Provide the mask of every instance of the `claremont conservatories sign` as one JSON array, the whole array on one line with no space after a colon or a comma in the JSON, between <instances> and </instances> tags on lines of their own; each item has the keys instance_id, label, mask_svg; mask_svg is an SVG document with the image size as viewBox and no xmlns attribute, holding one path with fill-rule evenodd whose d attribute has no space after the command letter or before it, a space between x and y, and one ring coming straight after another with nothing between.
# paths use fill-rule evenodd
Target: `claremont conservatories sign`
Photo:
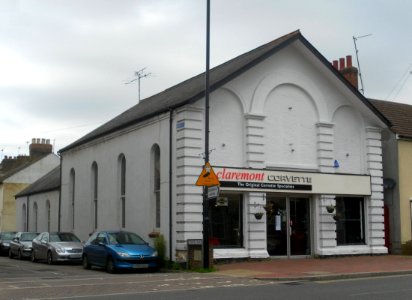
<instances>
[{"instance_id":1,"label":"claremont conservatories sign","mask_svg":"<svg viewBox=\"0 0 412 300\"><path fill-rule=\"evenodd\" d=\"M254 169L243 169L224 167L214 167L214 170L221 184L220 187L226 190L257 191L272 192L270 191L284 192L317 194L358 195L371 195L371 177L367 175L333 174L325 173L308 173L285 171L264 170Z\"/></svg>"}]
</instances>

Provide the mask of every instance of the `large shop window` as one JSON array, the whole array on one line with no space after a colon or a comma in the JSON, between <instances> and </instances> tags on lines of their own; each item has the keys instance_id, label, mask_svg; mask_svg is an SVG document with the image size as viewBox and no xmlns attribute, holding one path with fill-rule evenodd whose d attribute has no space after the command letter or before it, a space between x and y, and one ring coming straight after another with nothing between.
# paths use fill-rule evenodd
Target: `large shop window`
<instances>
[{"instance_id":1,"label":"large shop window","mask_svg":"<svg viewBox=\"0 0 412 300\"><path fill-rule=\"evenodd\" d=\"M217 248L236 248L243 247L243 243L242 200L242 195L238 194L222 194L216 199L209 200L209 216L210 220L209 237L209 242L212 247Z\"/></svg>"},{"instance_id":2,"label":"large shop window","mask_svg":"<svg viewBox=\"0 0 412 300\"><path fill-rule=\"evenodd\" d=\"M336 197L336 225L337 241L337 245L342 245L365 244L365 237L364 206L364 198L358 197Z\"/></svg>"}]
</instances>

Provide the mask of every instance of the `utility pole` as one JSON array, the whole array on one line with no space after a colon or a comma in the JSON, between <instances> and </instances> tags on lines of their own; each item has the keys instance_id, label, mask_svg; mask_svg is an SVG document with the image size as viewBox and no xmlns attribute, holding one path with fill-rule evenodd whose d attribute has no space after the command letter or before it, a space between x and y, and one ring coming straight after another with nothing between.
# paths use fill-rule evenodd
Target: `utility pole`
<instances>
[{"instance_id":1,"label":"utility pole","mask_svg":"<svg viewBox=\"0 0 412 300\"><path fill-rule=\"evenodd\" d=\"M206 60L205 83L205 153L204 157L205 165L209 163L209 95L210 91L209 86L209 79L210 57L210 0L207 0L206 27ZM208 188L206 185L203 189L203 268L209 268L209 217Z\"/></svg>"},{"instance_id":2,"label":"utility pole","mask_svg":"<svg viewBox=\"0 0 412 300\"><path fill-rule=\"evenodd\" d=\"M145 73L145 71L146 67L135 72L134 77L135 75L135 78L125 83L126 84L130 84L137 81L138 85L138 101L140 102L141 97L140 96L140 80L143 78L147 77L151 75L151 73Z\"/></svg>"}]
</instances>

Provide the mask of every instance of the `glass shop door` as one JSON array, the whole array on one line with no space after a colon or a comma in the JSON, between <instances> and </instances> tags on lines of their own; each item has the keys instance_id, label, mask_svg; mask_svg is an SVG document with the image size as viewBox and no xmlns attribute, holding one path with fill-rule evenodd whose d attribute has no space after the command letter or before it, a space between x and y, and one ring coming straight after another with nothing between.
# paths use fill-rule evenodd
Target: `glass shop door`
<instances>
[{"instance_id":1,"label":"glass shop door","mask_svg":"<svg viewBox=\"0 0 412 300\"><path fill-rule=\"evenodd\" d=\"M311 254L310 221L310 202L308 197L279 197L267 195L266 203L267 233L267 249L270 256L307 256Z\"/></svg>"}]
</instances>

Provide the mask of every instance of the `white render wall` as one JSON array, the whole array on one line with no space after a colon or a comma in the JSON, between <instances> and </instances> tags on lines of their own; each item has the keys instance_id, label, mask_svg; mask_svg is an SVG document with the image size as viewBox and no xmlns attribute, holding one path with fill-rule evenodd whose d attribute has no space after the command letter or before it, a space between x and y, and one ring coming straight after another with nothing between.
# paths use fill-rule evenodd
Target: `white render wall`
<instances>
[{"instance_id":1,"label":"white render wall","mask_svg":"<svg viewBox=\"0 0 412 300\"><path fill-rule=\"evenodd\" d=\"M213 150L210 155L211 165L262 168L274 168L286 170L315 171L332 173L368 174L372 176L372 196L365 199L366 225L366 245L344 246L336 246L336 225L331 214L326 211L326 205L335 204L335 195L312 195L313 207L313 255L363 254L370 253L387 253L384 243L383 216L382 162L380 139L380 131L384 125L376 116L372 116L364 104L350 93L326 76L300 54L300 50L287 48L219 89L211 95L210 143ZM253 215L256 204L264 203L263 193L244 193L244 237L245 249L214 249L215 258L242 257L266 257L266 225L263 219L257 222ZM197 195L198 211L198 227L201 229L201 194L200 190ZM202 152L204 132L198 132L197 152ZM236 115L239 111L244 113L244 119L240 120ZM198 101L197 106L201 111L204 105L204 101ZM340 164L339 168L333 168L335 159ZM201 230L197 234L191 233L198 238L201 238ZM203 119L197 118L197 124L203 124ZM225 150L231 147L230 154ZM193 177L197 177L199 170Z\"/></svg>"},{"instance_id":2,"label":"white render wall","mask_svg":"<svg viewBox=\"0 0 412 300\"><path fill-rule=\"evenodd\" d=\"M36 194L29 196L20 197L16 198L16 231L35 231L34 203L36 203L38 208L37 223L37 232L42 232L48 230L48 219L47 200L50 204L50 231L58 231L59 195L59 190ZM24 204L26 208L26 217L28 212L28 229L24 228L24 225L27 220L23 220L24 216L23 209Z\"/></svg>"},{"instance_id":3,"label":"white render wall","mask_svg":"<svg viewBox=\"0 0 412 300\"><path fill-rule=\"evenodd\" d=\"M151 165L151 151L154 143L160 146L161 189L161 226L159 230L164 236L168 244L169 224L169 124L169 114L164 114L137 126L84 145L80 148L73 149L62 154L62 198L61 231L72 231L84 241L94 230L94 204L92 200L92 164L96 161L98 168L98 223L97 230L108 230L121 229L121 210L119 178L119 155L124 154L126 161L126 225L124 229L136 232L150 243L149 233L157 229L154 216L153 177ZM72 223L70 189L70 173L73 168L75 172L75 224L73 229Z\"/></svg>"}]
</instances>

